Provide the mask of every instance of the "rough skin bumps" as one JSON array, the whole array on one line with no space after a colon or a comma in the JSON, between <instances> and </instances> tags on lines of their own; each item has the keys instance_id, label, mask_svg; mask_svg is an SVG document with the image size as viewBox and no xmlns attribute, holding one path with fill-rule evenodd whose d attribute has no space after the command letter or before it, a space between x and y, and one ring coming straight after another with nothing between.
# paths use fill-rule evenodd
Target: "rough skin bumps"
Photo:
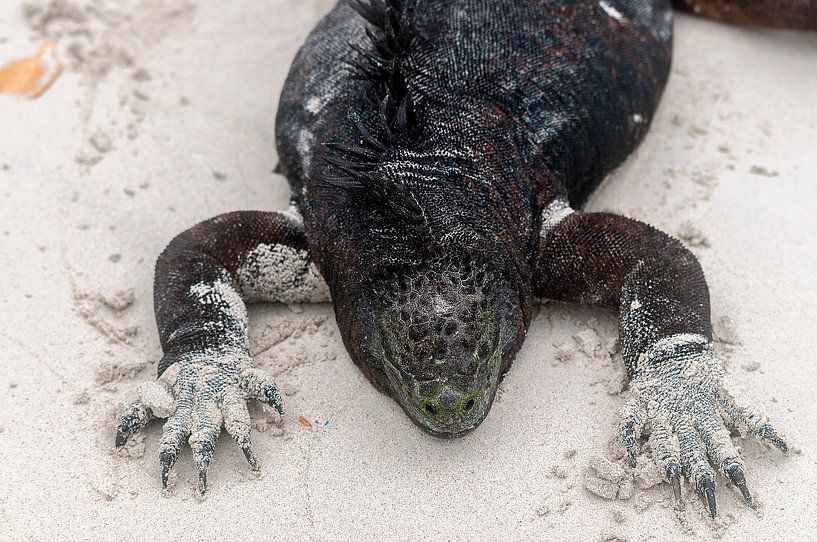
<instances>
[{"instance_id":1,"label":"rough skin bumps","mask_svg":"<svg viewBox=\"0 0 817 542\"><path fill-rule=\"evenodd\" d=\"M647 435L662 475L678 495L682 476L704 497L714 518L716 472L723 474L752 503L741 459L730 437L729 426L754 434L786 452L787 445L765 416L736 392L713 350L708 288L697 259L678 241L645 224L612 214L580 212L583 202L606 174L628 156L647 132L669 72L673 31L669 1L341 0L312 33L294 61L282 95L276 126L281 170L292 186L292 207L286 212L243 211L212 218L177 236L158 258L155 283L155 309L163 351L158 381L140 386L139 398L126 407L117 429L117 446L155 418L167 418L159 448L164 485L185 441L191 446L198 469L200 492L206 491L208 469L222 426L236 440L254 471L259 466L251 447L247 400L255 399L282 410L281 398L271 378L254 367L248 351L246 302L262 301L294 303L333 301L338 325L351 358L378 389L392 396L419 427L437 437L455 437L476 429L489 412L498 386L524 341L537 297L608 307L620 313L620 337L630 379L630 396L623 410L620 440L633 460L641 437ZM796 12L803 3L794 2L785 15L811 25ZM752 23L755 9L740 19Z\"/></svg>"}]
</instances>

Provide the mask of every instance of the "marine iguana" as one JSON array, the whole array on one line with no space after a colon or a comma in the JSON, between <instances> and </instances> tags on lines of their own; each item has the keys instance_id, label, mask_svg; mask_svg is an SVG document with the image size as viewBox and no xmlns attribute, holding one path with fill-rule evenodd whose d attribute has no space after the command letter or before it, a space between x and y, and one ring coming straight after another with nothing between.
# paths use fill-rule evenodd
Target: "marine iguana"
<instances>
[{"instance_id":1,"label":"marine iguana","mask_svg":"<svg viewBox=\"0 0 817 542\"><path fill-rule=\"evenodd\" d=\"M716 470L738 487L751 506L742 461L726 426L740 427L786 452L789 447L764 414L733 392L723 366L714 353L708 289L700 264L680 242L646 224L613 214L580 212L583 203L606 174L624 160L646 134L667 79L671 60L672 21L670 0L341 0L313 31L294 60L282 94L275 126L281 170L292 186L292 205L288 212L243 211L222 215L197 225L173 239L156 263L154 302L162 348L157 381L140 385L139 398L127 406L117 426L116 445L122 447L130 436L156 418L167 418L159 451L164 487L184 442L190 443L198 470L200 494L207 489L207 472L222 425L240 446L253 471L259 466L251 447L248 400L257 399L283 413L280 395L270 376L254 367L248 350L246 302L263 301L295 303L332 301L343 340L353 360L378 389L392 396L416 425L436 437L456 437L474 430L488 414L500 382L523 343L537 297L595 305L620 311L620 341L630 381L619 437L632 463L642 434L648 434L655 460L679 499L682 476L705 499L714 518ZM711 2L710 8L739 2Z\"/></svg>"}]
</instances>

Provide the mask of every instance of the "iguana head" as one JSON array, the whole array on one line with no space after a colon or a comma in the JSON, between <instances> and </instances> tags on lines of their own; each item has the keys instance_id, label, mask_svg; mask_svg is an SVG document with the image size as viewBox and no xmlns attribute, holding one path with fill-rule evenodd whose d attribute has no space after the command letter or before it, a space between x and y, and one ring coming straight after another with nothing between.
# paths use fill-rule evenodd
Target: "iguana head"
<instances>
[{"instance_id":1,"label":"iguana head","mask_svg":"<svg viewBox=\"0 0 817 542\"><path fill-rule=\"evenodd\" d=\"M404 266L379 273L360 294L362 312L357 337L366 337L362 342L366 357L377 361L388 390L415 423L433 435L446 438L464 435L478 426L489 412L499 383L523 337L526 324L518 292L507 278L486 260L441 258L415 266Z\"/></svg>"}]
</instances>

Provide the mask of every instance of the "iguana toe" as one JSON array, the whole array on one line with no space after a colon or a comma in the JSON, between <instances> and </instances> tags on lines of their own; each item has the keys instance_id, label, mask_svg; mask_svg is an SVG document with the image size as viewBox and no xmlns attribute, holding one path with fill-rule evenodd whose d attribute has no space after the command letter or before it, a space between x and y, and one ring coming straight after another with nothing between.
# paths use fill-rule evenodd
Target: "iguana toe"
<instances>
[{"instance_id":1,"label":"iguana toe","mask_svg":"<svg viewBox=\"0 0 817 542\"><path fill-rule=\"evenodd\" d=\"M115 441L116 448L122 448L135 433L146 426L154 417L150 411L141 401L137 400L127 405L123 413L117 426Z\"/></svg>"},{"instance_id":2,"label":"iguana toe","mask_svg":"<svg viewBox=\"0 0 817 542\"><path fill-rule=\"evenodd\" d=\"M745 399L745 395L739 392L710 347L706 347L695 353L656 363L644 363L639 374L631 382L632 395L625 404L619 438L632 462L643 427L649 427L649 441L653 456L667 482L671 484L676 502L681 502L680 478L682 473L704 502L709 514L713 519L717 515L716 486L716 469L737 488L748 505L754 508L754 500L746 483L745 467L728 427L732 426L755 435L783 451L788 451L788 445L771 424L767 416Z\"/></svg>"},{"instance_id":3,"label":"iguana toe","mask_svg":"<svg viewBox=\"0 0 817 542\"><path fill-rule=\"evenodd\" d=\"M250 357L242 353L208 351L188 354L170 363L157 382L139 385L139 398L127 406L117 426L116 445L122 447L130 436L156 418L166 418L160 443L159 459L162 471L161 476L163 488L168 489L172 470L185 443L191 447L198 474L198 495L204 497L208 487L208 471L214 455L217 440L223 425L241 449L251 469L259 473L258 461L251 447L251 420L247 405L247 400L256 399L275 408L279 413L283 413L280 393L269 375L252 367Z\"/></svg>"}]
</instances>

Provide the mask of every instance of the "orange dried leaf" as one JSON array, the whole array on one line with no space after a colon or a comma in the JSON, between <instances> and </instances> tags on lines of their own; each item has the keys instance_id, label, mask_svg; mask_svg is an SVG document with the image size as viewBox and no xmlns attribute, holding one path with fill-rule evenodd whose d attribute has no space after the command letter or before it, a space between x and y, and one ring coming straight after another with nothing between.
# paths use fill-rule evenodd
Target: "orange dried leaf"
<instances>
[{"instance_id":1,"label":"orange dried leaf","mask_svg":"<svg viewBox=\"0 0 817 542\"><path fill-rule=\"evenodd\" d=\"M304 417L303 416L299 416L298 420L297 420L300 425L306 427L312 427L312 423Z\"/></svg>"},{"instance_id":2,"label":"orange dried leaf","mask_svg":"<svg viewBox=\"0 0 817 542\"><path fill-rule=\"evenodd\" d=\"M53 84L62 71L62 66L56 57L54 50L55 40L49 39L42 46L37 54L33 56L10 62L0 69L0 94L5 94L25 96L31 99L38 98Z\"/></svg>"}]
</instances>

